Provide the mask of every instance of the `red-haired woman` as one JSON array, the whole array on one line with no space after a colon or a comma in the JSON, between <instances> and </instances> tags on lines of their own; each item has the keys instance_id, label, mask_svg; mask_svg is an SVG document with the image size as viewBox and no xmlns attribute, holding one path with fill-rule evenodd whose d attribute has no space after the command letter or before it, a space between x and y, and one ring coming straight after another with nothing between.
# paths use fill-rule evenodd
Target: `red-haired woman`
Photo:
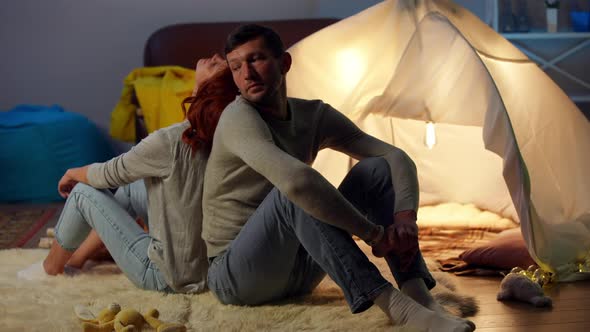
<instances>
[{"instance_id":1,"label":"red-haired woman","mask_svg":"<svg viewBox=\"0 0 590 332\"><path fill-rule=\"evenodd\" d=\"M169 292L195 293L205 289L208 264L204 242L201 238L201 206L203 175L214 132L223 109L236 97L237 91L224 59L217 55L211 58L199 60L196 71L196 86L193 96L185 100L191 103L184 122L155 131L128 152L103 163L97 163L78 168L69 169L58 183L58 191L67 200L55 230L55 238L49 253L42 266L46 274L53 275L62 273L73 253L94 229L119 267L138 288ZM137 216L144 217L149 229L148 233L135 222ZM115 195L105 188L120 188Z\"/></svg>"}]
</instances>

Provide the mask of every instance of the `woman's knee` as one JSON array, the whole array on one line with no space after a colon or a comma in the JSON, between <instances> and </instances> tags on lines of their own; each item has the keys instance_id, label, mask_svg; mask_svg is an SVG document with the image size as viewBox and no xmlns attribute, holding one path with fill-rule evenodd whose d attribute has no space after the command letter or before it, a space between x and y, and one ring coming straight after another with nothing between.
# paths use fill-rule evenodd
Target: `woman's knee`
<instances>
[{"instance_id":1,"label":"woman's knee","mask_svg":"<svg viewBox=\"0 0 590 332\"><path fill-rule=\"evenodd\" d=\"M94 201L98 197L105 195L111 195L107 189L98 189L83 183L79 183L74 186L68 197L68 200L72 200L79 209L85 202L90 201Z\"/></svg>"},{"instance_id":2,"label":"woman's knee","mask_svg":"<svg viewBox=\"0 0 590 332\"><path fill-rule=\"evenodd\" d=\"M141 197L142 200L145 195L146 190L145 186L144 181L145 180L141 179L136 181L122 186L117 189L115 195L117 197L124 197L126 201L133 203L133 200L138 197Z\"/></svg>"},{"instance_id":3,"label":"woman's knee","mask_svg":"<svg viewBox=\"0 0 590 332\"><path fill-rule=\"evenodd\" d=\"M98 190L94 188L89 185L82 183L77 183L72 190L70 194L70 195L80 193L85 193L89 192L96 191Z\"/></svg>"},{"instance_id":4,"label":"woman's knee","mask_svg":"<svg viewBox=\"0 0 590 332\"><path fill-rule=\"evenodd\" d=\"M123 185L125 186L118 187L115 192L114 195L117 200L117 201L128 202L129 202L130 198L130 185Z\"/></svg>"}]
</instances>

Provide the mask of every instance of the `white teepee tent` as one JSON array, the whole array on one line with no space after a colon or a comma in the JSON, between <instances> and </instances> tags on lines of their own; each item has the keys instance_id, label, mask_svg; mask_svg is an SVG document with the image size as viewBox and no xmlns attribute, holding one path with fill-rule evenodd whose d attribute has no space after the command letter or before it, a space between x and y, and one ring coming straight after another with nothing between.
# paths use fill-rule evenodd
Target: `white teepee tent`
<instances>
[{"instance_id":1,"label":"white teepee tent","mask_svg":"<svg viewBox=\"0 0 590 332\"><path fill-rule=\"evenodd\" d=\"M531 256L546 270L553 272L560 282L589 277L590 266L590 124L573 103L547 75L509 42L465 9L447 0L388 0L317 32L292 47L293 65L287 77L288 96L324 100L348 116L366 131L405 150L417 163L421 190L421 205L443 202L474 203L479 207L519 221ZM351 165L349 158L333 152L321 152L314 166L336 185ZM431 149L424 145L425 138L430 144L432 133L425 129L430 126L434 127L436 143Z\"/></svg>"}]
</instances>

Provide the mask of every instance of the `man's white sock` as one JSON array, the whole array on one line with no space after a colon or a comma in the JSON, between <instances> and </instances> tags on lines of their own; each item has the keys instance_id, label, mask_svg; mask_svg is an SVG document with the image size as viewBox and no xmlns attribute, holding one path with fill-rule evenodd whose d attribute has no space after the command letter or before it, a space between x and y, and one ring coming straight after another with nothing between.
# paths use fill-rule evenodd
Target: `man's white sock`
<instances>
[{"instance_id":1,"label":"man's white sock","mask_svg":"<svg viewBox=\"0 0 590 332\"><path fill-rule=\"evenodd\" d=\"M462 319L455 318L435 312L424 307L392 287L388 287L378 297L374 299L374 303L397 325L406 325L422 331L442 331L465 332L473 331L475 326Z\"/></svg>"},{"instance_id":2,"label":"man's white sock","mask_svg":"<svg viewBox=\"0 0 590 332\"><path fill-rule=\"evenodd\" d=\"M409 323L409 325L415 325L410 322L415 319L429 319L433 312L422 306L393 287L389 287L378 296L373 302L397 325L405 325Z\"/></svg>"}]
</instances>

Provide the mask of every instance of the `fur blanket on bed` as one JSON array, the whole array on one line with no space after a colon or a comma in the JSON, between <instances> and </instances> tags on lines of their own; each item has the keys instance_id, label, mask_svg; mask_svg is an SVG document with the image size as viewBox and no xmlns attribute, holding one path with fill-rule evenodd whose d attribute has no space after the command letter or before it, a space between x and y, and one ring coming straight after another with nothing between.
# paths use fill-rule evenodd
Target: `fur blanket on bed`
<instances>
[{"instance_id":1,"label":"fur blanket on bed","mask_svg":"<svg viewBox=\"0 0 590 332\"><path fill-rule=\"evenodd\" d=\"M330 278L326 278L311 295L284 302L255 307L222 306L211 293L207 292L199 295L165 294L137 289L127 279L113 264L102 264L86 269L86 273L71 277L64 276L48 277L41 281L28 281L15 278L18 271L43 259L48 251L39 249L0 250L0 327L1 331L71 331L82 330L74 312L74 305L87 305L93 312L97 312L112 302L117 302L123 307L131 307L143 312L153 306L160 311L160 318L165 321L185 324L192 331L244 331L263 330L298 331L302 330L341 331L346 330L369 331L392 330L393 326L376 306L363 313L356 315L351 314L340 290ZM474 315L478 306L473 298L456 289L452 281L453 276L440 272L433 272L439 284L433 291L437 299L450 311L462 316ZM384 261L374 259L386 278L391 279ZM362 244L363 250L368 249Z\"/></svg>"}]
</instances>

